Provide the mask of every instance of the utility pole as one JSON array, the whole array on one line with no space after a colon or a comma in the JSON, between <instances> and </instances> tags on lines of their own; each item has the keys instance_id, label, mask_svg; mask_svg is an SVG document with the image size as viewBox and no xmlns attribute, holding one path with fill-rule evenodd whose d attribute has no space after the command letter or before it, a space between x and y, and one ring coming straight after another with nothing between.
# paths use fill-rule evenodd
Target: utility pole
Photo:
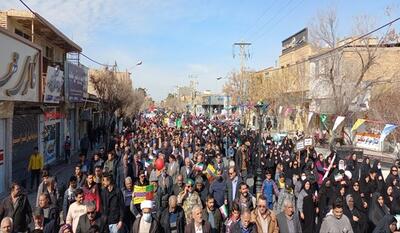
<instances>
[{"instance_id":1,"label":"utility pole","mask_svg":"<svg viewBox=\"0 0 400 233\"><path fill-rule=\"evenodd\" d=\"M196 115L196 109L197 107L195 103L197 95L197 90L198 80L197 82L198 76L196 75L189 75L190 82L191 96L191 106L194 114Z\"/></svg>"},{"instance_id":2,"label":"utility pole","mask_svg":"<svg viewBox=\"0 0 400 233\"><path fill-rule=\"evenodd\" d=\"M238 55L239 56L240 62L240 79L239 102L238 100L239 105L241 105L247 101L248 101L248 95L247 91L248 87L248 82L247 78L245 74L246 64L246 62L250 57L249 47L251 46L251 43L241 41L243 42L238 42L234 43L232 47L233 51L233 56L234 60ZM236 52L237 54L236 50L239 49L239 52L237 56Z\"/></svg>"}]
</instances>

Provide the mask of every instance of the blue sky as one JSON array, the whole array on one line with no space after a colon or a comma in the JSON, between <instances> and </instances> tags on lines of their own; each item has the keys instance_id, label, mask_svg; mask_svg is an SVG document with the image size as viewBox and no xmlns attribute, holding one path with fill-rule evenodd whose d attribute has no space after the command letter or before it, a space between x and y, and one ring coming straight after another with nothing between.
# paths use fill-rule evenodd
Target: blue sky
<instances>
[{"instance_id":1,"label":"blue sky","mask_svg":"<svg viewBox=\"0 0 400 233\"><path fill-rule=\"evenodd\" d=\"M390 19L384 14L387 7L392 9L392 17L398 17L400 13L400 1L396 0L282 0L278 1L268 0L241 1L237 0L104 0L24 0L28 5L51 22L82 47L85 54L103 63L113 64L115 60L120 70L131 68L135 87L145 87L155 100L161 100L178 85L189 85L189 75L197 76L200 90L208 89L217 92L221 92L224 80L216 81L217 77L226 75L239 67L239 61L232 58L232 44L242 40L254 43L250 48L251 57L247 64L249 69L256 70L275 65L281 50L281 41L312 23L319 11L335 7L339 20L340 36L350 35L352 31L352 22L356 16L370 15L377 27ZM19 0L0 0L0 9L24 9ZM82 62L89 67L98 68L96 64L82 58ZM141 66L133 67L138 61L144 61Z\"/></svg>"}]
</instances>

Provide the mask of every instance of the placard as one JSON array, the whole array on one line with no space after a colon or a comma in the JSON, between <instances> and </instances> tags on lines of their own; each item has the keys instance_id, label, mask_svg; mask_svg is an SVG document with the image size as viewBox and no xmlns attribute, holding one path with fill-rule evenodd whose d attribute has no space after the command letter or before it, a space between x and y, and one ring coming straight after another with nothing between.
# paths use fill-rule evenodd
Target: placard
<instances>
[{"instance_id":1,"label":"placard","mask_svg":"<svg viewBox=\"0 0 400 233\"><path fill-rule=\"evenodd\" d=\"M304 141L302 140L296 143L296 150L299 151L304 149L305 147Z\"/></svg>"},{"instance_id":2,"label":"placard","mask_svg":"<svg viewBox=\"0 0 400 233\"><path fill-rule=\"evenodd\" d=\"M374 133L362 132L358 132L356 135L355 140L355 144L357 147L371 150L378 151L382 151L382 142L380 139L380 134Z\"/></svg>"},{"instance_id":3,"label":"placard","mask_svg":"<svg viewBox=\"0 0 400 233\"><path fill-rule=\"evenodd\" d=\"M311 138L308 138L304 139L304 145L307 146L312 146L313 144L313 139Z\"/></svg>"}]
</instances>

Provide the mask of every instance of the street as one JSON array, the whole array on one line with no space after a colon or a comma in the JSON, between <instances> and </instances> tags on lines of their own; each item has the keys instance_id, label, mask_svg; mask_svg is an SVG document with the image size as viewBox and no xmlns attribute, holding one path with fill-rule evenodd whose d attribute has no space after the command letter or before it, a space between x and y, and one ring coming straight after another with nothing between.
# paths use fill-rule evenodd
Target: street
<instances>
[{"instance_id":1,"label":"street","mask_svg":"<svg viewBox=\"0 0 400 233\"><path fill-rule=\"evenodd\" d=\"M0 3L0 233L257 233L321 233L336 232L359 233L400 233L400 70L400 7L397 0L331 1L292 0L216 1L153 1L9 0Z\"/></svg>"}]
</instances>

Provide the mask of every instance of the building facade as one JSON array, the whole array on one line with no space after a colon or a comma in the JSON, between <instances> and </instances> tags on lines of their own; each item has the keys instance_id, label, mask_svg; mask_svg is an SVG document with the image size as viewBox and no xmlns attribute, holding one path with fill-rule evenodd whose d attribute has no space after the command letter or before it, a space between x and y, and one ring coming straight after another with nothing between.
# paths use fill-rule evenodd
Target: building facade
<instances>
[{"instance_id":1,"label":"building facade","mask_svg":"<svg viewBox=\"0 0 400 233\"><path fill-rule=\"evenodd\" d=\"M40 152L44 155L45 164L50 165L62 159L63 155L63 147L65 136L69 135L73 140L73 148L77 149L79 136L76 131L79 127L79 109L76 105L84 102L85 84L87 90L87 72L82 71L78 61L78 69L70 68L70 63L67 59L67 53L79 53L83 50L40 15L25 11L9 10L0 12L0 55L0 101L0 195L4 195L5 187L9 187L11 181L17 181L26 187L29 179L26 175L29 159L34 147L38 147ZM69 86L67 82L78 76L82 77L79 86ZM71 102L70 93L82 92L82 98ZM75 79L72 83L78 83Z\"/></svg>"}]
</instances>

